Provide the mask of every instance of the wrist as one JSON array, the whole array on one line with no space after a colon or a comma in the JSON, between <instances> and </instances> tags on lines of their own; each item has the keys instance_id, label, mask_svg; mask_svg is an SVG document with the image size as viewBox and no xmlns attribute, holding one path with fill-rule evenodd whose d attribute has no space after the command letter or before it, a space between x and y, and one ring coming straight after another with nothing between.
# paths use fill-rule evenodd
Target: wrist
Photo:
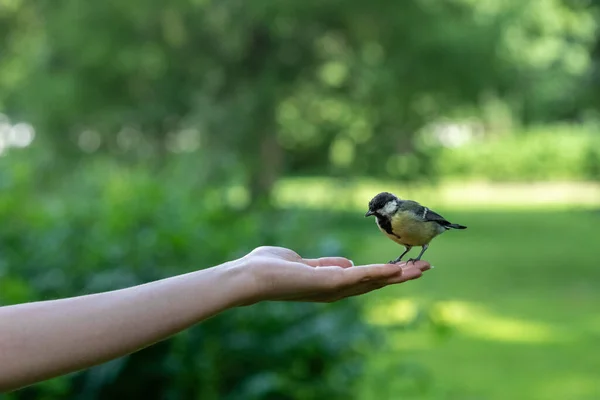
<instances>
[{"instance_id":1,"label":"wrist","mask_svg":"<svg viewBox=\"0 0 600 400\"><path fill-rule=\"evenodd\" d=\"M256 303L261 300L259 286L250 261L244 257L239 259L224 263L217 267L225 285L227 291L232 294L231 299L231 307L248 306Z\"/></svg>"}]
</instances>

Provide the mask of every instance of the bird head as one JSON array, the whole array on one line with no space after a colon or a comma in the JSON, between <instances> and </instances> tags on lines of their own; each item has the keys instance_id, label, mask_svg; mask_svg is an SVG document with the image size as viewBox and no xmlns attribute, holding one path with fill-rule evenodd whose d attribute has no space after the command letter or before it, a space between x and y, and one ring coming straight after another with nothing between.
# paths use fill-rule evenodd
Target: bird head
<instances>
[{"instance_id":1,"label":"bird head","mask_svg":"<svg viewBox=\"0 0 600 400\"><path fill-rule=\"evenodd\" d=\"M380 216L389 216L393 215L396 211L399 204L399 200L396 196L391 193L387 192L381 192L371 199L368 206L369 208L365 215L366 218L373 215Z\"/></svg>"}]
</instances>

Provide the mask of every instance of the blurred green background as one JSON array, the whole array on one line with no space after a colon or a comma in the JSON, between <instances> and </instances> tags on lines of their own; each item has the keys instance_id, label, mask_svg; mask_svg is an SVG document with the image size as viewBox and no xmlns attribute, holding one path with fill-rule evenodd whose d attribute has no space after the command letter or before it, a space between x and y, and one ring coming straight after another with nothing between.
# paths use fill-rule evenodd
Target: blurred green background
<instances>
[{"instance_id":1,"label":"blurred green background","mask_svg":"<svg viewBox=\"0 0 600 400\"><path fill-rule=\"evenodd\" d=\"M50 400L119 398L176 399L473 399L588 400L600 398L600 301L598 257L600 213L600 0L464 0L286 1L200 0L148 1L0 0L0 304L5 305L116 289L214 265L243 255L259 245L287 246L307 257L344 255L359 263L385 262L403 250L379 233L373 221L363 217L369 199L383 189L420 202L470 229L447 233L433 242L425 257L436 267L419 280L332 304L263 304L227 312L155 346L98 367L35 385L1 398Z\"/></svg>"}]
</instances>

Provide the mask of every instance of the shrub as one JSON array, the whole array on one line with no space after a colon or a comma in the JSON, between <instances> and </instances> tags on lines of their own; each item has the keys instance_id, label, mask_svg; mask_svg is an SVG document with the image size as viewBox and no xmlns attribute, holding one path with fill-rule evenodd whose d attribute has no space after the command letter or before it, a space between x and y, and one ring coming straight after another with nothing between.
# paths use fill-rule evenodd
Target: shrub
<instances>
[{"instance_id":1,"label":"shrub","mask_svg":"<svg viewBox=\"0 0 600 400\"><path fill-rule=\"evenodd\" d=\"M442 177L455 178L470 178L500 181L542 181L565 180L586 180L596 174L594 168L597 168L596 156L600 151L600 142L597 136L582 128L558 127L545 127L508 135L480 140L475 140L458 148L430 148L429 151L436 152L436 169Z\"/></svg>"},{"instance_id":2,"label":"shrub","mask_svg":"<svg viewBox=\"0 0 600 400\"><path fill-rule=\"evenodd\" d=\"M0 305L78 295L120 288L211 266L242 255L257 246L265 244L288 246L310 257L339 253L344 250L334 236L320 234L324 218L305 220L293 212L279 212L276 225L268 226L262 215L237 209L225 188L202 183L190 169L174 168L158 173L146 168L125 167L112 161L90 162L54 179L52 189L43 189L42 185L52 171L42 170L25 153L0 157ZM10 395L10 399L106 398L185 399L332 399L352 397L353 381L362 369L361 350L378 332L361 321L359 303L353 299L328 305L281 303L266 303L225 312L168 340L131 355L94 368L32 386ZM268 227L271 239L269 243L262 242Z\"/></svg>"}]
</instances>

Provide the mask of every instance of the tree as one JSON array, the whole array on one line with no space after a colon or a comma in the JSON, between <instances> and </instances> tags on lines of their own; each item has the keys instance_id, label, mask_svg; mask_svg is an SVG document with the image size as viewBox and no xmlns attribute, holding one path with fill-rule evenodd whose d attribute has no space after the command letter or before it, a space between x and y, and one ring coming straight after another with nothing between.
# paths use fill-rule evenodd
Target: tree
<instances>
[{"instance_id":1,"label":"tree","mask_svg":"<svg viewBox=\"0 0 600 400\"><path fill-rule=\"evenodd\" d=\"M78 158L81 149L88 152L106 152L127 159L143 157L161 161L174 152L195 152L199 158L225 160L228 168L211 168L214 180L237 179L247 186L254 204L267 201L271 187L282 174L309 173L384 175L413 180L433 174L419 158L427 157L413 142L414 134L429 121L469 106L476 113L487 93L503 99L524 122L547 121L557 117L572 118L578 109L577 96L565 97L564 92L578 92L580 79L589 69L588 56L596 24L587 9L557 1L543 2L454 0L444 2L379 0L369 4L357 1L258 2L181 0L166 4L136 0L125 3L115 0L86 4L72 0L56 3L48 1L20 2L9 11L5 6L3 30L10 62L0 69L1 101L12 115L30 120L58 153Z\"/></svg>"}]
</instances>

